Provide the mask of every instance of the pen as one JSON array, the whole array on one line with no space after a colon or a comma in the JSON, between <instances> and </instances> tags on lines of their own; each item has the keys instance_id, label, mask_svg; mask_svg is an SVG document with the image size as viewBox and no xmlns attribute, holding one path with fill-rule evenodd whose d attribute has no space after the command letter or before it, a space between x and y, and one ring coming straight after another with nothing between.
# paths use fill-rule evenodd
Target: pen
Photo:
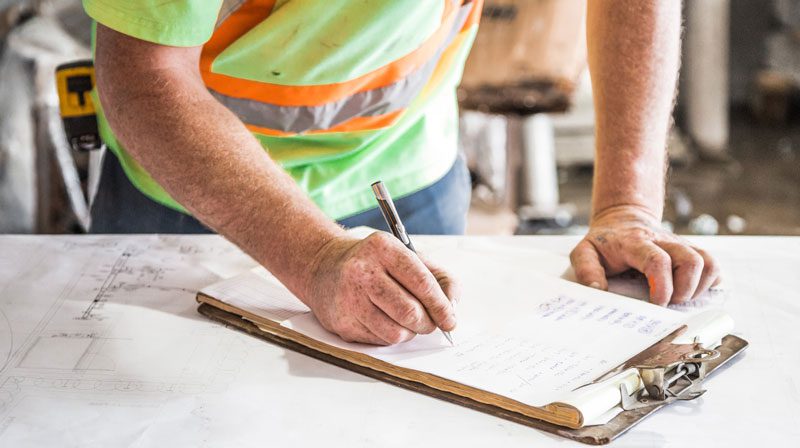
<instances>
[{"instance_id":1,"label":"pen","mask_svg":"<svg viewBox=\"0 0 800 448\"><path fill-rule=\"evenodd\" d=\"M408 249L415 253L417 253L399 217L392 199L383 183L380 181L372 183L372 188L383 216L386 221L389 228L394 236L400 240ZM439 329L450 343L454 347L454 343L450 332Z\"/></svg>"}]
</instances>

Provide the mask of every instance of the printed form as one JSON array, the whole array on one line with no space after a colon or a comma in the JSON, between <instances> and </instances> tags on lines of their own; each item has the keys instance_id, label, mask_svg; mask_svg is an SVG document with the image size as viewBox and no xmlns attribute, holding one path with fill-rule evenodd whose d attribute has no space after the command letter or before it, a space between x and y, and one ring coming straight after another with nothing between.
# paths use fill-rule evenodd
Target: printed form
<instances>
[{"instance_id":1,"label":"printed form","mask_svg":"<svg viewBox=\"0 0 800 448\"><path fill-rule=\"evenodd\" d=\"M664 337L682 324L683 314L644 302L589 288L552 276L536 274L531 266L531 254L503 255L501 263L490 252L458 248L443 248L427 254L448 268L462 283L463 295L457 304L458 326L453 333L457 346L451 347L439 332L418 336L410 342L389 347L347 343L323 329L307 308L266 271L259 269L219 284L210 292L232 305L279 322L283 325L327 344L365 354L399 366L429 373L535 406L541 406L561 400L571 391L592 381Z\"/></svg>"}]
</instances>

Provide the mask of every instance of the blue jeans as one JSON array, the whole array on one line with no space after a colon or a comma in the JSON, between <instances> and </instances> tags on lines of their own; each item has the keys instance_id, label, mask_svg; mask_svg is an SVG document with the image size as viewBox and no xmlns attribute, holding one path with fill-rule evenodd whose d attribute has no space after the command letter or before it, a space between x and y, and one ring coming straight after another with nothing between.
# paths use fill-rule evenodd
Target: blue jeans
<instances>
[{"instance_id":1,"label":"blue jeans","mask_svg":"<svg viewBox=\"0 0 800 448\"><path fill-rule=\"evenodd\" d=\"M471 196L471 182L469 172L463 157L459 156L450 171L441 179L432 185L409 195L394 199L397 211L408 233L413 234L446 235L459 235L465 232L467 215ZM339 223L348 228L360 226L367 226L381 230L390 231L379 209L377 207L353 216L341 219Z\"/></svg>"},{"instance_id":2,"label":"blue jeans","mask_svg":"<svg viewBox=\"0 0 800 448\"><path fill-rule=\"evenodd\" d=\"M173 210L150 199L131 184L113 153L108 152L103 163L100 185L92 205L91 233L140 233L193 234L213 232L192 216ZM448 173L441 179L430 186L404 197L395 198L396 208L408 232L414 234L463 234L466 226L466 216L470 202L471 184L468 171L463 158L459 157ZM338 221L346 227L368 226L389 231L377 207Z\"/></svg>"}]
</instances>

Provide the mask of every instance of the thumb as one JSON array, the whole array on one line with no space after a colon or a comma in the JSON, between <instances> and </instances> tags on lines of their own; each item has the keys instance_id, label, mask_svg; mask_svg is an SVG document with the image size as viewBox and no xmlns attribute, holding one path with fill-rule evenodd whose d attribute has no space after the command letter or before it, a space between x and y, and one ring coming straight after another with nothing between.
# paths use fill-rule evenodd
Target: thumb
<instances>
[{"instance_id":1,"label":"thumb","mask_svg":"<svg viewBox=\"0 0 800 448\"><path fill-rule=\"evenodd\" d=\"M577 278L578 282L584 285L603 290L607 290L608 285L604 268L600 260L600 255L592 243L584 239L574 248L570 255L570 259Z\"/></svg>"}]
</instances>

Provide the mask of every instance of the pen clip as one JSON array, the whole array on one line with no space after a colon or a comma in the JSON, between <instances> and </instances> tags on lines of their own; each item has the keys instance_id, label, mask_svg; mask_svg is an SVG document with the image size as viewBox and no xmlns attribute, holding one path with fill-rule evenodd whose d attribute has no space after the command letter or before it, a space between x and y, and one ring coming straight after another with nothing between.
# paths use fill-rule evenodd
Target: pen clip
<instances>
[{"instance_id":1,"label":"pen clip","mask_svg":"<svg viewBox=\"0 0 800 448\"><path fill-rule=\"evenodd\" d=\"M399 240L400 239L403 244L406 245L410 244L410 239L402 223L398 222L395 224L396 236Z\"/></svg>"},{"instance_id":2,"label":"pen clip","mask_svg":"<svg viewBox=\"0 0 800 448\"><path fill-rule=\"evenodd\" d=\"M380 180L372 184L372 188L384 218L392 234L397 238L410 250L416 251L400 219L392 199L383 183Z\"/></svg>"}]
</instances>

